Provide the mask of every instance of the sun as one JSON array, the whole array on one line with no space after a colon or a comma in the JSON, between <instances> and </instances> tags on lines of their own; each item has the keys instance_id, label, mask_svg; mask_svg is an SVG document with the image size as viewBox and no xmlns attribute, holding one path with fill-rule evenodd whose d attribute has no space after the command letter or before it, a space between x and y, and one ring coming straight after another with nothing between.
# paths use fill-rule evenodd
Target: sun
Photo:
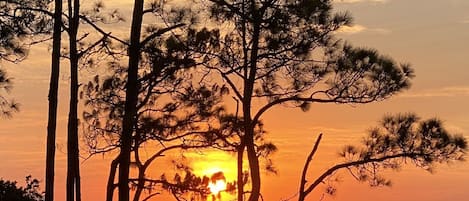
<instances>
[{"instance_id":1,"label":"sun","mask_svg":"<svg viewBox=\"0 0 469 201\"><path fill-rule=\"evenodd\" d=\"M213 195L219 195L220 192L226 190L227 186L226 181L226 179L222 170L211 175L208 187L210 191Z\"/></svg>"},{"instance_id":2,"label":"sun","mask_svg":"<svg viewBox=\"0 0 469 201\"><path fill-rule=\"evenodd\" d=\"M222 191L226 190L226 181L222 179L218 179L220 180L211 181L208 185L208 187L210 191L213 195L217 195Z\"/></svg>"}]
</instances>

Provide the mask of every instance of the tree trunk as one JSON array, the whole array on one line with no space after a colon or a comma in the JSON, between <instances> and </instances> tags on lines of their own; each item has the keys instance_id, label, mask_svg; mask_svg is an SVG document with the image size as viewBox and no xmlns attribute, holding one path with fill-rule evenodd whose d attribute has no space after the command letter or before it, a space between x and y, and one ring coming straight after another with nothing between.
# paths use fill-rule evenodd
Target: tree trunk
<instances>
[{"instance_id":1,"label":"tree trunk","mask_svg":"<svg viewBox=\"0 0 469 201\"><path fill-rule=\"evenodd\" d=\"M244 141L247 153L248 160L251 180L251 187L252 185L251 193L249 197L249 201L258 201L260 194L261 183L260 182L261 178L260 177L260 168L258 159L255 148L254 135L254 131L255 123L252 121L250 113L251 107L251 100L253 85L254 82L245 85L245 91L251 91L251 93L245 93L245 101L243 104L243 108L245 127L245 133L243 141Z\"/></svg>"},{"instance_id":2,"label":"tree trunk","mask_svg":"<svg viewBox=\"0 0 469 201\"><path fill-rule=\"evenodd\" d=\"M56 129L57 116L58 88L60 65L61 34L62 14L62 0L55 0L54 22L53 39L52 58L51 71L48 101L49 101L48 121L47 132L46 164L45 193L45 201L53 201L54 195L55 153Z\"/></svg>"},{"instance_id":3,"label":"tree trunk","mask_svg":"<svg viewBox=\"0 0 469 201\"><path fill-rule=\"evenodd\" d=\"M141 196L142 191L143 192L145 185L145 175L146 167L144 167L140 166L139 169L138 177L137 186L135 190L135 193L133 201L139 201Z\"/></svg>"},{"instance_id":4,"label":"tree trunk","mask_svg":"<svg viewBox=\"0 0 469 201\"><path fill-rule=\"evenodd\" d=\"M113 195L115 187L116 187L114 183L115 179L116 171L119 159L119 156L116 158L111 162L109 175L106 190L107 190L106 195L106 201L112 201L113 199Z\"/></svg>"},{"instance_id":5,"label":"tree trunk","mask_svg":"<svg viewBox=\"0 0 469 201\"><path fill-rule=\"evenodd\" d=\"M258 122L254 122L251 117L251 106L252 96L256 78L257 68L258 53L259 47L260 25L260 17L255 2L251 0L251 11L253 14L254 22L252 23L253 27L252 44L252 48L249 57L249 74L247 78L244 83L244 93L243 108L245 127L245 137L244 141L246 148L249 164L252 187L250 196L248 201L258 201L260 196L261 183L260 172L260 167L258 157L255 148L254 131L255 127Z\"/></svg>"},{"instance_id":6,"label":"tree trunk","mask_svg":"<svg viewBox=\"0 0 469 201\"><path fill-rule=\"evenodd\" d=\"M252 186L251 193L249 199L249 201L258 201L258 200L260 196L261 183L260 172L260 167L258 158L255 150L254 139L253 137L247 137L250 139L246 139L246 146L248 159L249 163ZM249 133L253 131L249 131L247 136L253 136L253 135Z\"/></svg>"},{"instance_id":7,"label":"tree trunk","mask_svg":"<svg viewBox=\"0 0 469 201\"><path fill-rule=\"evenodd\" d=\"M81 201L79 163L78 130L78 76L79 54L77 48L77 36L79 24L79 0L73 0L73 5L71 0L69 0L69 35L70 57L70 101L69 105L68 128L68 133L67 138L68 144L67 155L68 159L67 178L67 201Z\"/></svg>"},{"instance_id":8,"label":"tree trunk","mask_svg":"<svg viewBox=\"0 0 469 201\"><path fill-rule=\"evenodd\" d=\"M237 191L237 200L239 201L243 201L244 199L244 182L243 165L243 161L244 149L245 147L242 141L237 149Z\"/></svg>"},{"instance_id":9,"label":"tree trunk","mask_svg":"<svg viewBox=\"0 0 469 201\"><path fill-rule=\"evenodd\" d=\"M119 201L129 201L129 180L130 160L133 128L135 124L136 111L138 91L137 87L138 71L140 52L140 41L143 12L143 0L135 0L132 18L131 33L130 37L129 58L128 72L126 88L126 95L124 113L123 122L122 124L123 128L121 138L121 147L119 167Z\"/></svg>"}]
</instances>

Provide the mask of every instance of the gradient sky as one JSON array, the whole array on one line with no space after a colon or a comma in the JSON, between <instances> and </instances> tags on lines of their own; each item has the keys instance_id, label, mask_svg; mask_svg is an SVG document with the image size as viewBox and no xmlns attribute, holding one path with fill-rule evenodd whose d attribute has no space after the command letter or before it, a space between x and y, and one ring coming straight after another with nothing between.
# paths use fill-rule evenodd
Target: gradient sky
<instances>
[{"instance_id":1,"label":"gradient sky","mask_svg":"<svg viewBox=\"0 0 469 201\"><path fill-rule=\"evenodd\" d=\"M400 62L410 62L415 69L417 77L413 81L413 85L411 89L386 101L364 105L312 105L311 110L305 113L298 109L284 108L277 108L266 114L264 120L269 138L279 146L279 152L274 155L274 161L280 171L278 175L267 174L263 178L263 194L266 201L274 201L294 195L298 186L302 166L317 134L323 131L324 135L317 159L313 161L312 176L316 174L339 161L336 153L345 144L359 141L370 127L374 126L384 114L394 114L398 112L414 112L424 118L439 117L451 132L460 133L469 138L469 33L469 0L337 0L334 8L339 11L349 10L356 20L353 26L342 29L338 36L343 38L358 46L372 47ZM0 177L11 180L16 180L23 185L23 178L29 174L42 180L44 176L45 147L47 115L47 98L50 62L50 53L46 50L48 45L41 45L32 50L28 59L16 66L4 63L15 84L11 96L21 103L21 111L11 119L1 119L0 124ZM365 184L358 183L345 173L341 173L336 196L325 196L324 201L356 201L369 200L392 201L442 201L453 200L458 201L469 200L469 162L438 166L435 175L409 166L397 172L385 172L393 182L393 187L372 189ZM68 74L64 68L61 77L57 144L56 201L65 201L65 132L67 112ZM97 156L81 163L84 201L104 200L109 157ZM192 159L195 171L201 173L208 173L207 169L221 169L229 173L235 166L234 160L217 152ZM130 13L131 1L114 1L106 0L108 7L119 7L122 12ZM311 201L321 199L322 188L309 197Z\"/></svg>"}]
</instances>

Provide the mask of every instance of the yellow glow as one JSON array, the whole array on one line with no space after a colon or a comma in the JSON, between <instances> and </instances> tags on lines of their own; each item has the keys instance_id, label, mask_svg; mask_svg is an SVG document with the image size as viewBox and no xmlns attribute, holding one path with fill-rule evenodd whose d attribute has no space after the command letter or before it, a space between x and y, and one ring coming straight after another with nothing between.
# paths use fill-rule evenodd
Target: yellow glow
<instances>
[{"instance_id":1,"label":"yellow glow","mask_svg":"<svg viewBox=\"0 0 469 201\"><path fill-rule=\"evenodd\" d=\"M229 154L219 151L211 151L207 153L206 151L204 155L196 154L189 155L192 160L192 165L194 173L199 176L209 176L209 177L215 173L219 172L223 172L225 177L226 181L234 181L237 179L236 158ZM244 169L248 168L246 162Z\"/></svg>"},{"instance_id":2,"label":"yellow glow","mask_svg":"<svg viewBox=\"0 0 469 201\"><path fill-rule=\"evenodd\" d=\"M210 191L213 195L217 195L222 191L226 190L226 182L223 180L217 180L214 182L210 182L208 185L208 189L209 187Z\"/></svg>"}]
</instances>

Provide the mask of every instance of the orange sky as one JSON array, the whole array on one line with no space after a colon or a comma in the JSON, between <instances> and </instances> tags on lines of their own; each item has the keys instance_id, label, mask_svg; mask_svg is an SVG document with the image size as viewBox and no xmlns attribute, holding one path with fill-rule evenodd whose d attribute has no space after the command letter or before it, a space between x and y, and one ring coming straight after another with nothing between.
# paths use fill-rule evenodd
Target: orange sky
<instances>
[{"instance_id":1,"label":"orange sky","mask_svg":"<svg viewBox=\"0 0 469 201\"><path fill-rule=\"evenodd\" d=\"M343 0L336 3L336 10L349 10L355 18L355 25L343 30L339 35L355 45L375 48L399 61L411 63L417 72L411 89L386 101L364 105L351 106L347 105L312 105L310 112L303 113L299 109L283 108L276 108L264 116L264 122L269 133L268 137L279 146L279 152L274 155L274 161L280 171L278 175L267 174L263 178L263 194L266 201L274 201L290 197L296 193L302 166L316 136L320 131L325 134L316 159L313 163L313 175L338 161L337 152L343 144L359 141L367 129L375 125L382 115L400 112L414 112L425 118L436 116L442 119L450 131L463 134L469 138L469 62L469 0ZM11 94L22 105L20 113L14 115L13 119L1 119L0 124L0 178L18 180L21 185L24 177L29 174L40 179L44 178L45 143L50 52L44 51L48 47L44 45L32 50L28 60L16 66L6 64L9 73L14 79L15 86ZM344 172L338 185L338 194L333 197L327 197L323 200L346 201L379 200L384 201L408 201L423 200L428 201L469 200L469 162L439 166L433 175L411 167L387 174L393 181L393 187L389 188L370 189L366 184L359 184ZM67 112L68 74L64 68L61 79L58 130L56 174L56 201L65 201L65 131ZM82 163L82 178L84 201L103 200L105 193L104 185L106 181L109 158L97 156ZM214 166L224 169L236 166L233 160L230 165L230 157L208 154L193 161L196 172L204 173L203 167ZM124 6L123 12L128 12L130 1L120 0L118 6ZM309 200L319 200L321 196L321 187ZM118 1L106 0L106 4L110 7Z\"/></svg>"}]
</instances>

